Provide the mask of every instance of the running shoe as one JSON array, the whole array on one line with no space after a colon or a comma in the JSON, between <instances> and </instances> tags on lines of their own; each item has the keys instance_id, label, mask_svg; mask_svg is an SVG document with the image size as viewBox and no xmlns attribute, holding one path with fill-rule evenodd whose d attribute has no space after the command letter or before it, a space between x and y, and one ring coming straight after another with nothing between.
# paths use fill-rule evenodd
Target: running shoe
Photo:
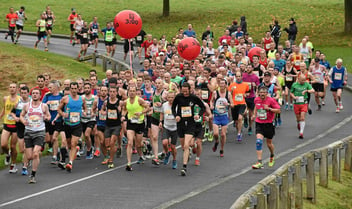
<instances>
[{"instance_id":1,"label":"running shoe","mask_svg":"<svg viewBox=\"0 0 352 209\"><path fill-rule=\"evenodd\" d=\"M163 164L165 165L169 164L170 157L171 153L169 152L168 151L164 159Z\"/></svg>"},{"instance_id":2,"label":"running shoe","mask_svg":"<svg viewBox=\"0 0 352 209\"><path fill-rule=\"evenodd\" d=\"M325 101L323 99L321 102L323 106L325 105Z\"/></svg>"},{"instance_id":3,"label":"running shoe","mask_svg":"<svg viewBox=\"0 0 352 209\"><path fill-rule=\"evenodd\" d=\"M269 167L273 167L275 163L275 161L274 157L270 157L270 159L268 165Z\"/></svg>"},{"instance_id":4,"label":"running shoe","mask_svg":"<svg viewBox=\"0 0 352 209\"><path fill-rule=\"evenodd\" d=\"M172 162L172 169L177 169L177 162L178 161L174 160Z\"/></svg>"},{"instance_id":5,"label":"running shoe","mask_svg":"<svg viewBox=\"0 0 352 209\"><path fill-rule=\"evenodd\" d=\"M48 152L51 153L53 152L53 148L52 147L48 149Z\"/></svg>"},{"instance_id":6,"label":"running shoe","mask_svg":"<svg viewBox=\"0 0 352 209\"><path fill-rule=\"evenodd\" d=\"M244 119L244 125L243 123L244 127L244 128L248 128L248 118L246 116Z\"/></svg>"},{"instance_id":7,"label":"running shoe","mask_svg":"<svg viewBox=\"0 0 352 209\"><path fill-rule=\"evenodd\" d=\"M286 103L285 108L286 112L287 111L289 107L288 103Z\"/></svg>"},{"instance_id":8,"label":"running shoe","mask_svg":"<svg viewBox=\"0 0 352 209\"><path fill-rule=\"evenodd\" d=\"M121 148L117 148L116 155L117 158L121 158L122 156L122 149Z\"/></svg>"},{"instance_id":9,"label":"running shoe","mask_svg":"<svg viewBox=\"0 0 352 209\"><path fill-rule=\"evenodd\" d=\"M57 160L56 157L53 156L51 159L51 160L50 164L55 165L57 164Z\"/></svg>"},{"instance_id":10,"label":"running shoe","mask_svg":"<svg viewBox=\"0 0 352 209\"><path fill-rule=\"evenodd\" d=\"M141 148L143 155L146 155L147 153L147 148L145 143L144 142Z\"/></svg>"},{"instance_id":11,"label":"running shoe","mask_svg":"<svg viewBox=\"0 0 352 209\"><path fill-rule=\"evenodd\" d=\"M114 163L112 162L108 162L107 166L109 167L107 168L114 168Z\"/></svg>"},{"instance_id":12,"label":"running shoe","mask_svg":"<svg viewBox=\"0 0 352 209\"><path fill-rule=\"evenodd\" d=\"M36 182L36 180L34 176L30 175L29 178L28 183L31 184L35 184Z\"/></svg>"},{"instance_id":13,"label":"running shoe","mask_svg":"<svg viewBox=\"0 0 352 209\"><path fill-rule=\"evenodd\" d=\"M11 164L9 171L9 173L13 173L11 174L17 173L18 169L17 170L16 164Z\"/></svg>"},{"instance_id":14,"label":"running shoe","mask_svg":"<svg viewBox=\"0 0 352 209\"><path fill-rule=\"evenodd\" d=\"M338 106L336 109L336 113L339 113L340 112L340 108Z\"/></svg>"},{"instance_id":15,"label":"running shoe","mask_svg":"<svg viewBox=\"0 0 352 209\"><path fill-rule=\"evenodd\" d=\"M155 165L159 166L160 164L159 159L155 158L153 159L152 160L152 164Z\"/></svg>"},{"instance_id":16,"label":"running shoe","mask_svg":"<svg viewBox=\"0 0 352 209\"><path fill-rule=\"evenodd\" d=\"M303 134L304 133L300 133L299 135L299 139L304 139Z\"/></svg>"},{"instance_id":17,"label":"running shoe","mask_svg":"<svg viewBox=\"0 0 352 209\"><path fill-rule=\"evenodd\" d=\"M166 155L163 151L159 157L159 160L164 160L164 159Z\"/></svg>"},{"instance_id":18,"label":"running shoe","mask_svg":"<svg viewBox=\"0 0 352 209\"><path fill-rule=\"evenodd\" d=\"M68 163L68 165L67 163L65 167L68 172L71 172L72 168L72 164Z\"/></svg>"},{"instance_id":19,"label":"running shoe","mask_svg":"<svg viewBox=\"0 0 352 209\"><path fill-rule=\"evenodd\" d=\"M281 127L282 122L281 118L278 118L277 122L279 127L280 125Z\"/></svg>"},{"instance_id":20,"label":"running shoe","mask_svg":"<svg viewBox=\"0 0 352 209\"><path fill-rule=\"evenodd\" d=\"M214 133L210 132L208 137L208 141L211 142L213 141L213 134Z\"/></svg>"},{"instance_id":21,"label":"running shoe","mask_svg":"<svg viewBox=\"0 0 352 209\"><path fill-rule=\"evenodd\" d=\"M92 153L88 153L90 154L87 154L86 159L87 160L92 160L94 157Z\"/></svg>"},{"instance_id":22,"label":"running shoe","mask_svg":"<svg viewBox=\"0 0 352 209\"><path fill-rule=\"evenodd\" d=\"M200 161L201 160L197 159L195 161L195 166L199 166L200 165Z\"/></svg>"},{"instance_id":23,"label":"running shoe","mask_svg":"<svg viewBox=\"0 0 352 209\"><path fill-rule=\"evenodd\" d=\"M70 44L72 44L72 40L70 40Z\"/></svg>"},{"instance_id":24,"label":"running shoe","mask_svg":"<svg viewBox=\"0 0 352 209\"><path fill-rule=\"evenodd\" d=\"M250 126L248 130L248 134L250 137L253 133L252 128Z\"/></svg>"},{"instance_id":25,"label":"running shoe","mask_svg":"<svg viewBox=\"0 0 352 209\"><path fill-rule=\"evenodd\" d=\"M126 165L126 171L133 171L133 170L130 164Z\"/></svg>"},{"instance_id":26,"label":"running shoe","mask_svg":"<svg viewBox=\"0 0 352 209\"><path fill-rule=\"evenodd\" d=\"M312 113L312 112L311 108L308 108L308 114L311 115Z\"/></svg>"},{"instance_id":27,"label":"running shoe","mask_svg":"<svg viewBox=\"0 0 352 209\"><path fill-rule=\"evenodd\" d=\"M122 142L123 144L127 144L128 140L127 140L126 136L123 136L122 138Z\"/></svg>"},{"instance_id":28,"label":"running shoe","mask_svg":"<svg viewBox=\"0 0 352 209\"><path fill-rule=\"evenodd\" d=\"M321 111L321 105L318 105L318 107L316 111Z\"/></svg>"},{"instance_id":29,"label":"running shoe","mask_svg":"<svg viewBox=\"0 0 352 209\"><path fill-rule=\"evenodd\" d=\"M140 155L139 161L138 159L137 164L144 164L145 159L141 156Z\"/></svg>"},{"instance_id":30,"label":"running shoe","mask_svg":"<svg viewBox=\"0 0 352 209\"><path fill-rule=\"evenodd\" d=\"M218 144L219 143L215 143L213 147L212 148L213 152L216 152Z\"/></svg>"},{"instance_id":31,"label":"running shoe","mask_svg":"<svg viewBox=\"0 0 352 209\"><path fill-rule=\"evenodd\" d=\"M255 163L257 164L252 165L252 168L255 169L262 169L263 168L263 164L259 162Z\"/></svg>"},{"instance_id":32,"label":"running shoe","mask_svg":"<svg viewBox=\"0 0 352 209\"><path fill-rule=\"evenodd\" d=\"M343 106L342 103L340 103L339 108L341 110L343 110Z\"/></svg>"},{"instance_id":33,"label":"running shoe","mask_svg":"<svg viewBox=\"0 0 352 209\"><path fill-rule=\"evenodd\" d=\"M58 165L58 167L62 169L63 170L64 170L66 166L65 162L59 162Z\"/></svg>"},{"instance_id":34,"label":"running shoe","mask_svg":"<svg viewBox=\"0 0 352 209\"><path fill-rule=\"evenodd\" d=\"M5 40L7 40L8 36L9 35L5 35Z\"/></svg>"},{"instance_id":35,"label":"running shoe","mask_svg":"<svg viewBox=\"0 0 352 209\"><path fill-rule=\"evenodd\" d=\"M220 150L220 157L224 157L224 153L223 150Z\"/></svg>"},{"instance_id":36,"label":"running shoe","mask_svg":"<svg viewBox=\"0 0 352 209\"><path fill-rule=\"evenodd\" d=\"M182 169L181 170L181 176L186 176L187 174L187 170L188 169L184 168Z\"/></svg>"},{"instance_id":37,"label":"running shoe","mask_svg":"<svg viewBox=\"0 0 352 209\"><path fill-rule=\"evenodd\" d=\"M97 148L94 153L94 157L100 157L100 152Z\"/></svg>"},{"instance_id":38,"label":"running shoe","mask_svg":"<svg viewBox=\"0 0 352 209\"><path fill-rule=\"evenodd\" d=\"M242 142L242 133L237 135L237 140L238 142Z\"/></svg>"},{"instance_id":39,"label":"running shoe","mask_svg":"<svg viewBox=\"0 0 352 209\"><path fill-rule=\"evenodd\" d=\"M104 165L106 165L108 162L109 158L106 157L106 159L105 157L101 164Z\"/></svg>"},{"instance_id":40,"label":"running shoe","mask_svg":"<svg viewBox=\"0 0 352 209\"><path fill-rule=\"evenodd\" d=\"M5 165L9 165L11 161L11 157L8 153L5 158L4 163Z\"/></svg>"},{"instance_id":41,"label":"running shoe","mask_svg":"<svg viewBox=\"0 0 352 209\"><path fill-rule=\"evenodd\" d=\"M294 105L290 104L290 110L293 110L293 106ZM325 103L324 102L324 104L325 104Z\"/></svg>"},{"instance_id":42,"label":"running shoe","mask_svg":"<svg viewBox=\"0 0 352 209\"><path fill-rule=\"evenodd\" d=\"M133 147L132 154L137 154L137 150L134 148Z\"/></svg>"},{"instance_id":43,"label":"running shoe","mask_svg":"<svg viewBox=\"0 0 352 209\"><path fill-rule=\"evenodd\" d=\"M25 167L23 167L22 170L21 175L25 175L23 176L28 175L28 169Z\"/></svg>"},{"instance_id":44,"label":"running shoe","mask_svg":"<svg viewBox=\"0 0 352 209\"><path fill-rule=\"evenodd\" d=\"M46 51L47 53L48 49L46 46L44 51Z\"/></svg>"}]
</instances>

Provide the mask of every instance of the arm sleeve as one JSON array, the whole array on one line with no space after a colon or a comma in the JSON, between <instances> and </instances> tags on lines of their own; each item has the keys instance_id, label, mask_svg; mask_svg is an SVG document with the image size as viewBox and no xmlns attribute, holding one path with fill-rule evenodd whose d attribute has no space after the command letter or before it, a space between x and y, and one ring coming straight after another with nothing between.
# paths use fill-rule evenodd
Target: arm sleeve
<instances>
[{"instance_id":1,"label":"arm sleeve","mask_svg":"<svg viewBox=\"0 0 352 209\"><path fill-rule=\"evenodd\" d=\"M174 116L175 118L177 116L176 107L177 107L178 99L180 97L176 96L174 100L171 108L172 112L172 113Z\"/></svg>"}]
</instances>

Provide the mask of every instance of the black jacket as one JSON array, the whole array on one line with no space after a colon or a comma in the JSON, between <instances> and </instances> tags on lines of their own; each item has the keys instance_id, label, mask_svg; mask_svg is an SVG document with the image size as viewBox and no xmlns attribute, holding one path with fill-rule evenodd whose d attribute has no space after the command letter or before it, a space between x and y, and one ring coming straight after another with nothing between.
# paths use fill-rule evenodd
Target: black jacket
<instances>
[{"instance_id":1,"label":"black jacket","mask_svg":"<svg viewBox=\"0 0 352 209\"><path fill-rule=\"evenodd\" d=\"M283 29L288 33L288 40L296 40L296 36L298 31L296 25L296 23L294 22L288 26L290 27L288 28Z\"/></svg>"}]
</instances>

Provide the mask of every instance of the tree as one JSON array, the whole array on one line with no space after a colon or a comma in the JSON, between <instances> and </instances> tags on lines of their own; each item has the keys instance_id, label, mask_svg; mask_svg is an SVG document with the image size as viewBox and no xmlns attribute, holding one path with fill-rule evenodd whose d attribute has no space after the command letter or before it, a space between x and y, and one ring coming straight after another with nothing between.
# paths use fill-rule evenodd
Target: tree
<instances>
[{"instance_id":1,"label":"tree","mask_svg":"<svg viewBox=\"0 0 352 209\"><path fill-rule=\"evenodd\" d=\"M352 33L352 0L345 0L345 33ZM164 1L165 3L165 0Z\"/></svg>"},{"instance_id":2,"label":"tree","mask_svg":"<svg viewBox=\"0 0 352 209\"><path fill-rule=\"evenodd\" d=\"M169 16L170 8L170 1L168 0L163 0L163 15L164 17L168 17Z\"/></svg>"}]
</instances>

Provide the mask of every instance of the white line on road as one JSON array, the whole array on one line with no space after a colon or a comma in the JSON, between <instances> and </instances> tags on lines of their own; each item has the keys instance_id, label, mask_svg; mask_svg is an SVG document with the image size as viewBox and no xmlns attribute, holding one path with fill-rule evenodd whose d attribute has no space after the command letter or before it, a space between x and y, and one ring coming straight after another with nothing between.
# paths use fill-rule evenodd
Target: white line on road
<instances>
[{"instance_id":1,"label":"white line on road","mask_svg":"<svg viewBox=\"0 0 352 209\"><path fill-rule=\"evenodd\" d=\"M155 209L163 209L168 208L174 205L184 201L202 193L217 186L235 178L253 169L251 168L246 168L237 173L231 175L226 177L221 178L207 185L203 186L184 195L164 203L154 208ZM352 120L352 116L346 118L337 124L326 131L309 140L283 152L277 155L276 154L276 159L280 159L279 158L289 154L320 139L340 128ZM267 158L264 163L268 162Z\"/></svg>"}]
</instances>

